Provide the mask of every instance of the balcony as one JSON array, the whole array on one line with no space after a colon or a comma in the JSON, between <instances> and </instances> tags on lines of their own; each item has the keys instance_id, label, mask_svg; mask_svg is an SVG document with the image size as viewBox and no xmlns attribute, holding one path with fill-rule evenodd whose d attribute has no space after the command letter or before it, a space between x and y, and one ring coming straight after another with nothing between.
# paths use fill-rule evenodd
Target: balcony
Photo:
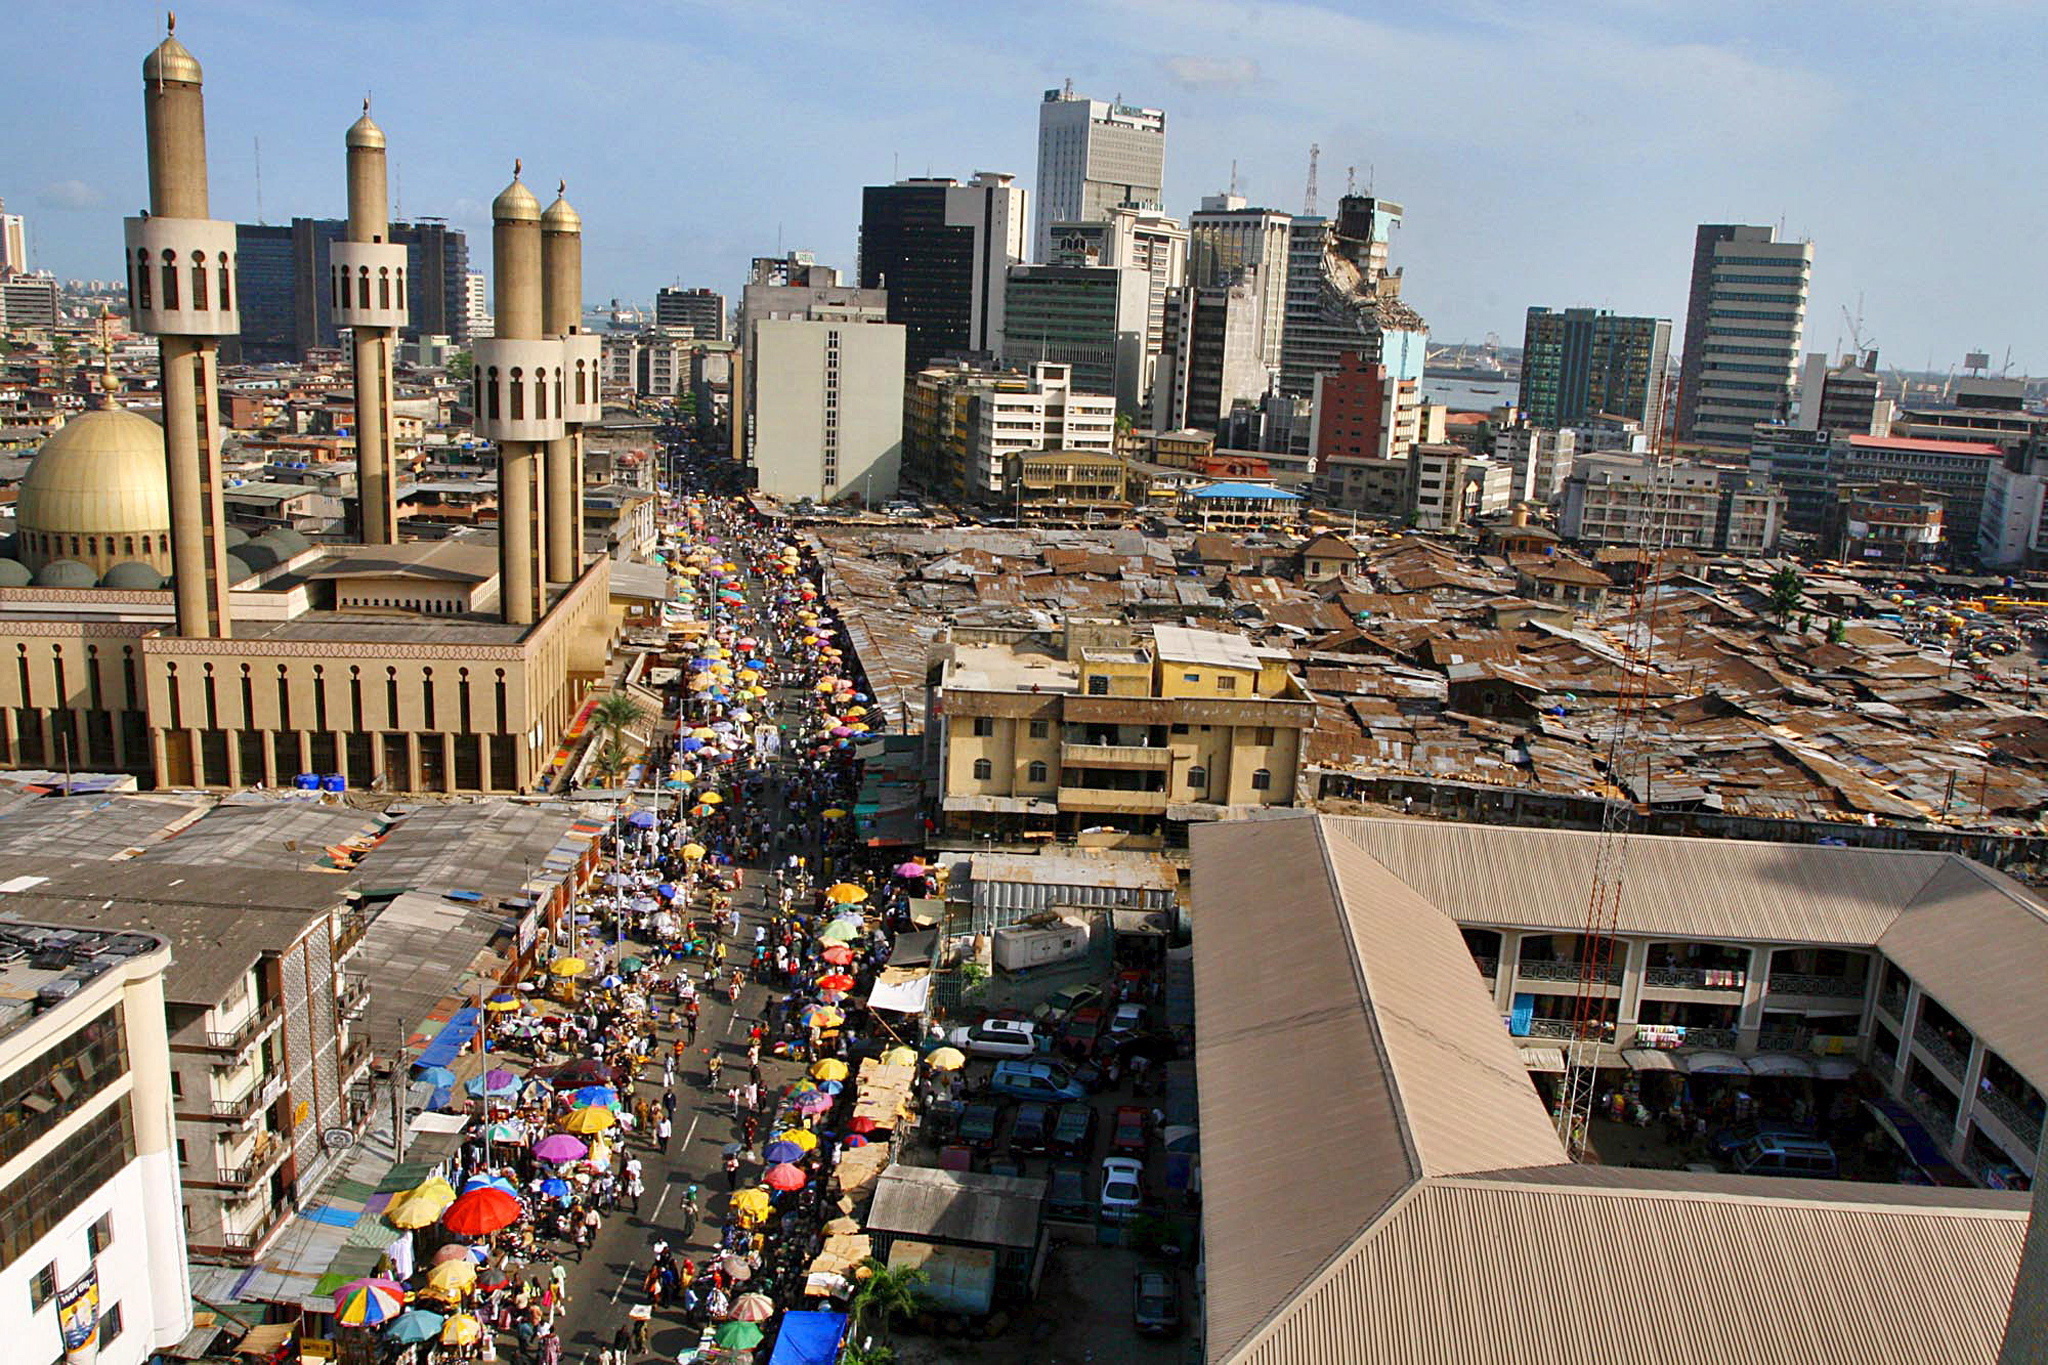
<instances>
[{"instance_id":1,"label":"balcony","mask_svg":"<svg viewBox=\"0 0 2048 1365\"><path fill-rule=\"evenodd\" d=\"M245 1121L271 1104L284 1092L284 1081L282 1076L272 1076L252 1088L247 1094L235 1099L216 1099L211 1101L209 1109L201 1116L232 1121Z\"/></svg>"},{"instance_id":2,"label":"balcony","mask_svg":"<svg viewBox=\"0 0 2048 1365\"><path fill-rule=\"evenodd\" d=\"M1758 1038L1758 1050L1762 1052L1805 1052L1810 1045L1814 1035L1811 1029L1773 1029L1760 1032Z\"/></svg>"},{"instance_id":3,"label":"balcony","mask_svg":"<svg viewBox=\"0 0 2048 1365\"><path fill-rule=\"evenodd\" d=\"M1966 1074L1968 1063L1967 1053L1958 1048L1923 1020L1914 1032L1914 1041L1930 1056L1943 1065L1954 1077L1961 1078Z\"/></svg>"},{"instance_id":4,"label":"balcony","mask_svg":"<svg viewBox=\"0 0 2048 1365\"><path fill-rule=\"evenodd\" d=\"M1561 1019L1544 1019L1538 1018L1530 1020L1527 1036L1532 1037L1572 1040L1577 1037L1578 1027L1574 1021Z\"/></svg>"},{"instance_id":5,"label":"balcony","mask_svg":"<svg viewBox=\"0 0 2048 1365\"><path fill-rule=\"evenodd\" d=\"M340 979L341 985L336 1004L338 1014L345 1019L356 1019L368 1004L370 989L367 977L357 973L343 973Z\"/></svg>"},{"instance_id":6,"label":"balcony","mask_svg":"<svg viewBox=\"0 0 2048 1365\"><path fill-rule=\"evenodd\" d=\"M1169 748L1144 746L1079 743L1062 743L1061 748L1062 766L1086 768L1123 768L1147 770L1165 770L1171 766L1174 756Z\"/></svg>"},{"instance_id":7,"label":"balcony","mask_svg":"<svg viewBox=\"0 0 2048 1365\"><path fill-rule=\"evenodd\" d=\"M270 1210L256 1227L244 1232L223 1232L216 1246L221 1250L232 1253L252 1253L292 1215L293 1210L289 1203L279 1203ZM195 1249L202 1250L206 1248L195 1239Z\"/></svg>"},{"instance_id":8,"label":"balcony","mask_svg":"<svg viewBox=\"0 0 2048 1365\"><path fill-rule=\"evenodd\" d=\"M341 1052L339 1063L339 1073L344 1083L356 1076L368 1065L371 1059L370 1047L367 1038L358 1037L351 1040Z\"/></svg>"},{"instance_id":9,"label":"balcony","mask_svg":"<svg viewBox=\"0 0 2048 1365\"><path fill-rule=\"evenodd\" d=\"M1496 979L1500 960L1495 956L1476 956L1474 961L1481 975L1490 980Z\"/></svg>"},{"instance_id":10,"label":"balcony","mask_svg":"<svg viewBox=\"0 0 2048 1365\"><path fill-rule=\"evenodd\" d=\"M2033 1116L2000 1091L1986 1087L1979 1090L1979 1103L1993 1115L2030 1150L2038 1149L2042 1132L2041 1120Z\"/></svg>"},{"instance_id":11,"label":"balcony","mask_svg":"<svg viewBox=\"0 0 2048 1365\"><path fill-rule=\"evenodd\" d=\"M261 1008L239 1027L228 1032L208 1031L202 1034L206 1050L238 1054L244 1050L282 1017L282 1004L280 1000L273 999L264 1003Z\"/></svg>"},{"instance_id":12,"label":"balcony","mask_svg":"<svg viewBox=\"0 0 2048 1365\"><path fill-rule=\"evenodd\" d=\"M1906 1105L1924 1124L1935 1141L1945 1149L1948 1145L1956 1123L1956 1114L1952 1111L1944 1112L1943 1106L1932 1096L1909 1086L1903 1097Z\"/></svg>"},{"instance_id":13,"label":"balcony","mask_svg":"<svg viewBox=\"0 0 2048 1365\"><path fill-rule=\"evenodd\" d=\"M1687 1026L1684 1030L1683 1040L1679 1045L1679 1051L1705 1050L1726 1051L1734 1048L1738 1040L1738 1031L1732 1028L1698 1027Z\"/></svg>"},{"instance_id":14,"label":"balcony","mask_svg":"<svg viewBox=\"0 0 2048 1365\"><path fill-rule=\"evenodd\" d=\"M1864 995L1865 983L1862 978L1848 978L1788 972L1775 972L1768 977L1767 988L1771 994L1829 998L1834 999L1859 999ZM1898 1009L1904 1010L1904 998L1902 994L1898 996Z\"/></svg>"},{"instance_id":15,"label":"balcony","mask_svg":"<svg viewBox=\"0 0 2048 1365\"><path fill-rule=\"evenodd\" d=\"M1578 962L1525 960L1517 963L1517 975L1528 980L1576 983L1582 979L1583 969ZM1601 972L1600 979L1609 985L1618 986L1622 983L1624 969L1620 963L1610 962Z\"/></svg>"},{"instance_id":16,"label":"balcony","mask_svg":"<svg viewBox=\"0 0 2048 1365\"><path fill-rule=\"evenodd\" d=\"M1670 989L1743 991L1746 986L1747 974L1742 970L1659 967L1645 967L1644 982L1645 987Z\"/></svg>"},{"instance_id":17,"label":"balcony","mask_svg":"<svg viewBox=\"0 0 2048 1365\"><path fill-rule=\"evenodd\" d=\"M1889 989L1882 992L1879 998L1880 1007L1894 1019L1903 1022L1906 1016L1908 997L1908 992L1900 989Z\"/></svg>"},{"instance_id":18,"label":"balcony","mask_svg":"<svg viewBox=\"0 0 2048 1365\"><path fill-rule=\"evenodd\" d=\"M1161 791L1143 791L1061 786L1058 790L1057 800L1060 807L1066 810L1133 814L1164 813L1169 801L1168 793Z\"/></svg>"},{"instance_id":19,"label":"balcony","mask_svg":"<svg viewBox=\"0 0 2048 1365\"><path fill-rule=\"evenodd\" d=\"M291 1150L290 1145L273 1135L265 1134L267 1141L259 1140L254 1154L240 1165L220 1168L215 1183L237 1187L248 1187L266 1177L280 1165Z\"/></svg>"},{"instance_id":20,"label":"balcony","mask_svg":"<svg viewBox=\"0 0 2048 1365\"><path fill-rule=\"evenodd\" d=\"M334 940L333 959L337 965L353 954L362 941L368 926L368 919L364 917L352 917L345 920Z\"/></svg>"}]
</instances>

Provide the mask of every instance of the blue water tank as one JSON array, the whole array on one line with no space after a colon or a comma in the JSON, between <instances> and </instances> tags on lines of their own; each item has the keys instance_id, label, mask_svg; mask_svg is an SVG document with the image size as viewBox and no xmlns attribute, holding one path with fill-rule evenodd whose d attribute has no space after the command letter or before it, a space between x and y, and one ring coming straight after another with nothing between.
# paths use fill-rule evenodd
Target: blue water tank
<instances>
[{"instance_id":1,"label":"blue water tank","mask_svg":"<svg viewBox=\"0 0 2048 1365\"><path fill-rule=\"evenodd\" d=\"M307 773L301 773L294 778L294 788L304 790L318 790L320 785L320 779L317 774Z\"/></svg>"},{"instance_id":2,"label":"blue water tank","mask_svg":"<svg viewBox=\"0 0 2048 1365\"><path fill-rule=\"evenodd\" d=\"M323 791L334 793L339 793L347 791L347 777L342 774L330 774L323 778L320 784Z\"/></svg>"}]
</instances>

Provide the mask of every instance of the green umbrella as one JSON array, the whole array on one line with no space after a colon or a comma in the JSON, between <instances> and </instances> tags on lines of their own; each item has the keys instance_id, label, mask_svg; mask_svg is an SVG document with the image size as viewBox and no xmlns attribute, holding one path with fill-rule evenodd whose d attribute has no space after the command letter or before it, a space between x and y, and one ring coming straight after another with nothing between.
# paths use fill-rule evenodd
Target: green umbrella
<instances>
[{"instance_id":1,"label":"green umbrella","mask_svg":"<svg viewBox=\"0 0 2048 1365\"><path fill-rule=\"evenodd\" d=\"M717 1328L714 1338L719 1347L730 1350L750 1349L763 1339L764 1334L756 1323L739 1320L725 1322Z\"/></svg>"},{"instance_id":2,"label":"green umbrella","mask_svg":"<svg viewBox=\"0 0 2048 1365\"><path fill-rule=\"evenodd\" d=\"M410 1309L391 1321L385 1331L386 1339L400 1343L419 1343L437 1338L444 1324L444 1319L440 1314L420 1309Z\"/></svg>"},{"instance_id":3,"label":"green umbrella","mask_svg":"<svg viewBox=\"0 0 2048 1365\"><path fill-rule=\"evenodd\" d=\"M843 943L858 937L860 932L850 921L836 920L818 933L817 937L820 942L829 943Z\"/></svg>"},{"instance_id":4,"label":"green umbrella","mask_svg":"<svg viewBox=\"0 0 2048 1365\"><path fill-rule=\"evenodd\" d=\"M639 971L644 965L642 959L636 955L629 955L621 960L619 965L621 972L630 973Z\"/></svg>"}]
</instances>

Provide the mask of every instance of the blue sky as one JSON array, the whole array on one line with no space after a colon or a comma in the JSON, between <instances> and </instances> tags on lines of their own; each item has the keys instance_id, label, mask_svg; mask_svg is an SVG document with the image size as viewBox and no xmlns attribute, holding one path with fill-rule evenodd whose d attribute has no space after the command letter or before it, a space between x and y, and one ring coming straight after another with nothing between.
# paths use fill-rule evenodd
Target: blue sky
<instances>
[{"instance_id":1,"label":"blue sky","mask_svg":"<svg viewBox=\"0 0 2048 1365\"><path fill-rule=\"evenodd\" d=\"M1774 222L1817 243L1809 349L1847 340L1841 310L1862 300L1865 331L1894 363L1945 368L1974 346L2048 372L2040 312L2048 181L2032 148L2045 103L2034 67L2048 35L2048 5L2009 0L1940 7L1902 0L1580 0L1440 0L1432 5L1185 0L767 5L751 0L501 0L487 5L436 0L191 0L178 30L206 69L215 215L256 218L255 139L261 137L262 207L269 221L342 212L341 137L366 88L391 139L405 214L448 216L484 245L485 207L521 156L538 193L563 176L586 224L588 294L641 301L670 281L734 292L748 256L803 246L851 271L862 186L902 175L1035 170L1036 104L1067 76L1080 92L1168 110L1168 211L1184 214L1238 171L1252 200L1298 212L1310 142L1321 144L1324 207L1343 190L1347 167L1408 210L1393 252L1436 337L1517 341L1530 303L1682 316L1693 225L1705 221ZM36 262L64 276L113 275L122 216L145 198L138 63L161 34L161 10L127 0L13 6L0 196L28 218Z\"/></svg>"}]
</instances>

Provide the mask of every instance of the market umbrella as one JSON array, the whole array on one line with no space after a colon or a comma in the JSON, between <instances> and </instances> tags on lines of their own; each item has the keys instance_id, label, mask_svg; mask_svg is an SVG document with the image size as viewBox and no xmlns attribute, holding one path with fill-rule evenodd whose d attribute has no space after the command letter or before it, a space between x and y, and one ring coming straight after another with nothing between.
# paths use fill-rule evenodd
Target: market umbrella
<instances>
[{"instance_id":1,"label":"market umbrella","mask_svg":"<svg viewBox=\"0 0 2048 1365\"><path fill-rule=\"evenodd\" d=\"M836 920L818 932L818 940L825 943L844 943L859 936L861 929L856 923L846 920Z\"/></svg>"},{"instance_id":2,"label":"market umbrella","mask_svg":"<svg viewBox=\"0 0 2048 1365\"><path fill-rule=\"evenodd\" d=\"M517 1221L523 1210L521 1203L515 1196L495 1187L483 1187L459 1196L442 1216L442 1225L452 1232L464 1236L482 1236L499 1230ZM605 1113L609 1111L587 1111L595 1113Z\"/></svg>"},{"instance_id":3,"label":"market umbrella","mask_svg":"<svg viewBox=\"0 0 2048 1365\"><path fill-rule=\"evenodd\" d=\"M773 1189L784 1191L792 1191L800 1188L808 1182L805 1174L796 1164L780 1163L768 1168L762 1177L763 1183Z\"/></svg>"},{"instance_id":4,"label":"market umbrella","mask_svg":"<svg viewBox=\"0 0 2048 1365\"><path fill-rule=\"evenodd\" d=\"M463 1088L472 1096L507 1095L516 1093L519 1084L518 1079L513 1073L496 1067L466 1081Z\"/></svg>"},{"instance_id":5,"label":"market umbrella","mask_svg":"<svg viewBox=\"0 0 2048 1365\"><path fill-rule=\"evenodd\" d=\"M839 1080L827 1080L819 1083L818 1090L823 1094L835 1096L843 1092L846 1082Z\"/></svg>"},{"instance_id":6,"label":"market umbrella","mask_svg":"<svg viewBox=\"0 0 2048 1365\"><path fill-rule=\"evenodd\" d=\"M476 1264L471 1254L473 1249L469 1244L454 1242L445 1245L436 1251L431 1259L431 1264L436 1265L456 1260L468 1260Z\"/></svg>"},{"instance_id":7,"label":"market umbrella","mask_svg":"<svg viewBox=\"0 0 2048 1365\"><path fill-rule=\"evenodd\" d=\"M474 1285L477 1277L476 1263L465 1255L461 1260L451 1260L434 1265L427 1274L427 1286L441 1294L465 1292Z\"/></svg>"},{"instance_id":8,"label":"market umbrella","mask_svg":"<svg viewBox=\"0 0 2048 1365\"><path fill-rule=\"evenodd\" d=\"M619 1103L618 1095L612 1087L607 1085L593 1085L578 1089L572 1097L572 1105L577 1108L593 1106L613 1107Z\"/></svg>"},{"instance_id":9,"label":"market umbrella","mask_svg":"<svg viewBox=\"0 0 2048 1365\"><path fill-rule=\"evenodd\" d=\"M775 1135L773 1141L787 1142L797 1146L806 1152L813 1150L818 1146L819 1142L817 1135L809 1130L800 1128L791 1128Z\"/></svg>"},{"instance_id":10,"label":"market umbrella","mask_svg":"<svg viewBox=\"0 0 2048 1365\"><path fill-rule=\"evenodd\" d=\"M907 861L895 867L895 875L902 878L912 879L927 876L927 869L923 864L913 861Z\"/></svg>"},{"instance_id":11,"label":"market umbrella","mask_svg":"<svg viewBox=\"0 0 2048 1365\"><path fill-rule=\"evenodd\" d=\"M915 1050L904 1045L889 1049L879 1058L883 1064L892 1066L905 1065L914 1065L918 1059Z\"/></svg>"},{"instance_id":12,"label":"market umbrella","mask_svg":"<svg viewBox=\"0 0 2048 1365\"><path fill-rule=\"evenodd\" d=\"M745 1258L738 1256L727 1256L718 1263L720 1268L730 1279L743 1282L751 1278L753 1272L752 1267Z\"/></svg>"},{"instance_id":13,"label":"market umbrella","mask_svg":"<svg viewBox=\"0 0 2048 1365\"><path fill-rule=\"evenodd\" d=\"M823 949L819 955L825 963L835 966L848 966L854 961L854 955L851 949L842 944L832 944Z\"/></svg>"},{"instance_id":14,"label":"market umbrella","mask_svg":"<svg viewBox=\"0 0 2048 1365\"><path fill-rule=\"evenodd\" d=\"M811 1091L799 1096L794 1100L793 1105L799 1112L809 1114L822 1113L830 1109L834 1101L832 1096L822 1091Z\"/></svg>"},{"instance_id":15,"label":"market umbrella","mask_svg":"<svg viewBox=\"0 0 2048 1365\"><path fill-rule=\"evenodd\" d=\"M617 1121L616 1115L607 1107L587 1107L574 1110L562 1123L562 1128L568 1132L584 1135L591 1135L601 1133L613 1127Z\"/></svg>"},{"instance_id":16,"label":"market umbrella","mask_svg":"<svg viewBox=\"0 0 2048 1365\"><path fill-rule=\"evenodd\" d=\"M936 1049L925 1057L926 1064L934 1070L945 1071L957 1070L964 1066L966 1059L964 1054L959 1049L948 1046Z\"/></svg>"},{"instance_id":17,"label":"market umbrella","mask_svg":"<svg viewBox=\"0 0 2048 1365\"><path fill-rule=\"evenodd\" d=\"M714 1333L714 1339L720 1348L728 1350L749 1350L763 1339L764 1333L753 1321L733 1320L720 1325Z\"/></svg>"},{"instance_id":18,"label":"market umbrella","mask_svg":"<svg viewBox=\"0 0 2048 1365\"><path fill-rule=\"evenodd\" d=\"M706 856L707 850L703 845L696 843L691 843L684 845L681 851L683 857L688 861L694 862L702 860Z\"/></svg>"},{"instance_id":19,"label":"market umbrella","mask_svg":"<svg viewBox=\"0 0 2048 1365\"><path fill-rule=\"evenodd\" d=\"M773 1317L776 1311L773 1301L763 1294L750 1292L741 1295L733 1301L730 1311L731 1319L738 1322L753 1323L763 1322Z\"/></svg>"},{"instance_id":20,"label":"market umbrella","mask_svg":"<svg viewBox=\"0 0 2048 1365\"><path fill-rule=\"evenodd\" d=\"M855 1133L844 1139L844 1146L850 1149L863 1147L869 1144L870 1139L863 1134Z\"/></svg>"},{"instance_id":21,"label":"market umbrella","mask_svg":"<svg viewBox=\"0 0 2048 1365\"><path fill-rule=\"evenodd\" d=\"M836 1027L844 1022L844 1013L834 1007L823 1005L815 1005L806 1009L801 1017L806 1027L813 1028L821 1028Z\"/></svg>"},{"instance_id":22,"label":"market umbrella","mask_svg":"<svg viewBox=\"0 0 2048 1365\"><path fill-rule=\"evenodd\" d=\"M402 1313L405 1295L404 1286L386 1278L367 1278L348 1283L334 1293L335 1317L341 1324L357 1326L374 1325L391 1321Z\"/></svg>"},{"instance_id":23,"label":"market umbrella","mask_svg":"<svg viewBox=\"0 0 2048 1365\"><path fill-rule=\"evenodd\" d=\"M799 1161L803 1157L805 1149L793 1142L779 1139L768 1143L762 1154L763 1160L773 1164Z\"/></svg>"},{"instance_id":24,"label":"market umbrella","mask_svg":"<svg viewBox=\"0 0 2048 1365\"><path fill-rule=\"evenodd\" d=\"M591 1085L610 1085L617 1079L611 1067L594 1058L585 1057L573 1060L558 1068L552 1076L552 1082L557 1090L576 1089Z\"/></svg>"},{"instance_id":25,"label":"market umbrella","mask_svg":"<svg viewBox=\"0 0 2048 1365\"><path fill-rule=\"evenodd\" d=\"M609 974L598 979L597 984L599 988L607 990L614 989L624 984L623 978L615 974Z\"/></svg>"},{"instance_id":26,"label":"market umbrella","mask_svg":"<svg viewBox=\"0 0 2048 1365\"><path fill-rule=\"evenodd\" d=\"M386 1340L401 1344L417 1344L437 1338L445 1322L442 1315L428 1310L415 1308L406 1311L391 1321L384 1334Z\"/></svg>"},{"instance_id":27,"label":"market umbrella","mask_svg":"<svg viewBox=\"0 0 2048 1365\"><path fill-rule=\"evenodd\" d=\"M515 1186L502 1175L494 1173L479 1173L468 1178L462 1186L461 1193L466 1194L479 1189L496 1189L516 1197L518 1192Z\"/></svg>"},{"instance_id":28,"label":"market umbrella","mask_svg":"<svg viewBox=\"0 0 2048 1365\"><path fill-rule=\"evenodd\" d=\"M644 810L632 813L627 819L627 823L632 827L638 829L646 829L653 828L657 822L657 817L653 812Z\"/></svg>"},{"instance_id":29,"label":"market umbrella","mask_svg":"<svg viewBox=\"0 0 2048 1365\"><path fill-rule=\"evenodd\" d=\"M502 991L492 995L485 1003L484 1008L487 1012L496 1013L517 1012L522 1006L523 1002L520 997L511 993Z\"/></svg>"},{"instance_id":30,"label":"market umbrella","mask_svg":"<svg viewBox=\"0 0 2048 1365\"><path fill-rule=\"evenodd\" d=\"M382 1216L392 1227L404 1230L412 1230L433 1225L453 1200L452 1192L448 1199L431 1198L415 1191L403 1194L388 1205Z\"/></svg>"},{"instance_id":31,"label":"market umbrella","mask_svg":"<svg viewBox=\"0 0 2048 1365\"><path fill-rule=\"evenodd\" d=\"M644 965L643 959L636 955L629 955L622 959L619 965L622 972L631 973L640 971ZM665 894L673 894L672 890Z\"/></svg>"},{"instance_id":32,"label":"market umbrella","mask_svg":"<svg viewBox=\"0 0 2048 1365\"><path fill-rule=\"evenodd\" d=\"M849 1072L845 1062L838 1059L828 1057L815 1062L809 1069L810 1076L819 1081L843 1081Z\"/></svg>"},{"instance_id":33,"label":"market umbrella","mask_svg":"<svg viewBox=\"0 0 2048 1365\"><path fill-rule=\"evenodd\" d=\"M852 989L855 984L854 978L843 973L833 972L820 977L816 983L821 990L832 991L847 991Z\"/></svg>"},{"instance_id":34,"label":"market umbrella","mask_svg":"<svg viewBox=\"0 0 2048 1365\"><path fill-rule=\"evenodd\" d=\"M538 1191L543 1195L559 1199L568 1197L572 1192L572 1188L568 1182L558 1177L549 1177L539 1182Z\"/></svg>"},{"instance_id":35,"label":"market umbrella","mask_svg":"<svg viewBox=\"0 0 2048 1365\"><path fill-rule=\"evenodd\" d=\"M481 1321L472 1314L460 1313L448 1317L444 1322L440 1335L441 1342L448 1345L467 1346L480 1340L483 1331Z\"/></svg>"},{"instance_id":36,"label":"market umbrella","mask_svg":"<svg viewBox=\"0 0 2048 1365\"><path fill-rule=\"evenodd\" d=\"M868 892L858 885L846 882L838 882L826 890L826 900L836 904L855 904L868 900Z\"/></svg>"},{"instance_id":37,"label":"market umbrella","mask_svg":"<svg viewBox=\"0 0 2048 1365\"><path fill-rule=\"evenodd\" d=\"M579 1138L568 1133L555 1133L543 1138L533 1149L534 1158L550 1163L563 1163L580 1160L588 1155L587 1145Z\"/></svg>"},{"instance_id":38,"label":"market umbrella","mask_svg":"<svg viewBox=\"0 0 2048 1365\"><path fill-rule=\"evenodd\" d=\"M749 1188L738 1192L733 1195L730 1202L732 1209L747 1216L757 1218L766 1214L772 1205L768 1192L758 1188Z\"/></svg>"},{"instance_id":39,"label":"market umbrella","mask_svg":"<svg viewBox=\"0 0 2048 1365\"><path fill-rule=\"evenodd\" d=\"M698 797L700 803L707 805L716 805L722 803L724 798L716 792L705 792Z\"/></svg>"},{"instance_id":40,"label":"market umbrella","mask_svg":"<svg viewBox=\"0 0 2048 1365\"><path fill-rule=\"evenodd\" d=\"M446 1067L440 1066L427 1066L418 1070L413 1078L415 1082L427 1084L437 1089L452 1086L456 1080L455 1073Z\"/></svg>"},{"instance_id":41,"label":"market umbrella","mask_svg":"<svg viewBox=\"0 0 2048 1365\"><path fill-rule=\"evenodd\" d=\"M551 973L560 977L573 977L584 973L588 968L588 964L582 958L570 956L557 959L550 966Z\"/></svg>"},{"instance_id":42,"label":"market umbrella","mask_svg":"<svg viewBox=\"0 0 2048 1365\"><path fill-rule=\"evenodd\" d=\"M866 1115L855 1115L846 1125L850 1134L858 1136L876 1131L880 1126L875 1119Z\"/></svg>"},{"instance_id":43,"label":"market umbrella","mask_svg":"<svg viewBox=\"0 0 2048 1365\"><path fill-rule=\"evenodd\" d=\"M487 1141L500 1142L523 1143L526 1139L526 1135L520 1126L510 1122L498 1122L490 1125L482 1130Z\"/></svg>"}]
</instances>

